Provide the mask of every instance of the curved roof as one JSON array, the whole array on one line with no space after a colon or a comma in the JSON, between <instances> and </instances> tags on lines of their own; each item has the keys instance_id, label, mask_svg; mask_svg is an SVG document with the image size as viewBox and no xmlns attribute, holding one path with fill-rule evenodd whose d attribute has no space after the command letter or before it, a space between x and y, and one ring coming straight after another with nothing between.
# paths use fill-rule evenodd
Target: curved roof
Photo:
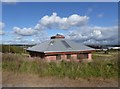
<instances>
[{"instance_id":1,"label":"curved roof","mask_svg":"<svg viewBox=\"0 0 120 89\"><path fill-rule=\"evenodd\" d=\"M71 40L63 39L50 39L50 40L43 42L34 46L27 49L29 51L41 52L45 53L54 52L70 52L85 51L89 51L94 50L94 49L81 44L75 42Z\"/></svg>"}]
</instances>

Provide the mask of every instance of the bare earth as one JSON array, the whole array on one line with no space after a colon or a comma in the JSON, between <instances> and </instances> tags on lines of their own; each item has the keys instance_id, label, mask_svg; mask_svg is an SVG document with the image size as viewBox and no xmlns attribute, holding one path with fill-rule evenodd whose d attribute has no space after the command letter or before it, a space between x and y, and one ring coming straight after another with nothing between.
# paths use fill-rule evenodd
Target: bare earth
<instances>
[{"instance_id":1,"label":"bare earth","mask_svg":"<svg viewBox=\"0 0 120 89\"><path fill-rule=\"evenodd\" d=\"M40 77L36 75L28 74L15 74L11 72L3 72L2 75L2 86L5 87L118 87L118 82L116 78L116 80L114 79L105 79L99 78L83 79L77 79L75 80L67 78L50 77Z\"/></svg>"}]
</instances>

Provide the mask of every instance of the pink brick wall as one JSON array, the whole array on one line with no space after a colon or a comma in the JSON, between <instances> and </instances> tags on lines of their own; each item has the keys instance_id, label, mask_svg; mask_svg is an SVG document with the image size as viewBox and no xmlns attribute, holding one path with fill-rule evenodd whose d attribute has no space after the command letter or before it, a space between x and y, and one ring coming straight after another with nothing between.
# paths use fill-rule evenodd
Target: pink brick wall
<instances>
[{"instance_id":1,"label":"pink brick wall","mask_svg":"<svg viewBox=\"0 0 120 89\"><path fill-rule=\"evenodd\" d=\"M91 60L92 58L92 54L90 52L88 55L88 59Z\"/></svg>"},{"instance_id":2,"label":"pink brick wall","mask_svg":"<svg viewBox=\"0 0 120 89\"><path fill-rule=\"evenodd\" d=\"M77 54L72 54L71 57L72 60L77 60Z\"/></svg>"},{"instance_id":3,"label":"pink brick wall","mask_svg":"<svg viewBox=\"0 0 120 89\"><path fill-rule=\"evenodd\" d=\"M44 58L48 61L56 60L56 56L47 56Z\"/></svg>"},{"instance_id":4,"label":"pink brick wall","mask_svg":"<svg viewBox=\"0 0 120 89\"><path fill-rule=\"evenodd\" d=\"M67 59L67 55L61 55L61 60L65 60L68 61L72 60L77 61L81 61L81 59L77 59L77 54L71 54L71 59ZM56 60L56 56L47 56L44 58L48 61L55 61ZM91 60L92 58L92 54L90 52L88 55L88 60Z\"/></svg>"},{"instance_id":5,"label":"pink brick wall","mask_svg":"<svg viewBox=\"0 0 120 89\"><path fill-rule=\"evenodd\" d=\"M65 55L61 55L61 59L64 60L66 60L67 56Z\"/></svg>"}]
</instances>

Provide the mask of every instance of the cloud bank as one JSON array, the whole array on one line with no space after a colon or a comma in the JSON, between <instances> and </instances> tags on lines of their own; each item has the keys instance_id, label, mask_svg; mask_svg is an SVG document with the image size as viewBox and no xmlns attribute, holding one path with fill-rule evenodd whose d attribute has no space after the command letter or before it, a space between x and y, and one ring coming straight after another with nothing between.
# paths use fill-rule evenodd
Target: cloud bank
<instances>
[{"instance_id":1,"label":"cloud bank","mask_svg":"<svg viewBox=\"0 0 120 89\"><path fill-rule=\"evenodd\" d=\"M15 33L23 36L27 36L34 35L36 32L37 34L37 31L48 29L53 29L53 28L65 30L68 30L75 27L78 27L86 25L89 19L90 18L86 16L82 16L75 14L74 14L68 17L64 17L62 18L58 16L57 17L57 13L53 13L51 16L45 15L47 16L42 17L39 22L39 24L38 22L34 28L24 28L14 27L13 29Z\"/></svg>"},{"instance_id":2,"label":"cloud bank","mask_svg":"<svg viewBox=\"0 0 120 89\"><path fill-rule=\"evenodd\" d=\"M79 42L90 44L95 44L93 43L99 44L118 43L118 26L106 27L102 27L97 26L93 27L87 27L86 32L82 31L84 30L82 29L71 31L67 34L67 39L70 39L75 40Z\"/></svg>"},{"instance_id":3,"label":"cloud bank","mask_svg":"<svg viewBox=\"0 0 120 89\"><path fill-rule=\"evenodd\" d=\"M103 44L118 43L118 26L105 27L95 26L90 26L88 22L89 22L90 17L86 16L81 16L77 14L74 14L67 17L61 17L56 14L58 13L51 13L53 14L49 16L47 15L43 16L36 25L32 28L25 28L27 27L23 28L15 27L13 28L14 32L15 33L22 36L31 36L35 35L36 37L40 35L42 30L44 32L47 28L48 30L53 29L58 29L58 34L59 32L59 30L67 30L68 32L66 36L67 39L71 39L76 41L88 44ZM103 17L103 15L101 14L97 17ZM46 38L49 36L45 36Z\"/></svg>"},{"instance_id":4,"label":"cloud bank","mask_svg":"<svg viewBox=\"0 0 120 89\"><path fill-rule=\"evenodd\" d=\"M74 14L68 17L64 17L62 18L58 16L57 17L57 13L54 13L50 16L47 15L42 18L41 19L39 23L40 26L43 26L49 29L55 28L60 29L67 30L71 28L72 27L77 27L82 26L86 24L87 24L89 17L85 16L81 16L76 14Z\"/></svg>"},{"instance_id":5,"label":"cloud bank","mask_svg":"<svg viewBox=\"0 0 120 89\"><path fill-rule=\"evenodd\" d=\"M37 31L31 28L22 28L22 29L18 27L13 27L14 33L15 33L22 36L29 36L33 35L37 33Z\"/></svg>"}]
</instances>

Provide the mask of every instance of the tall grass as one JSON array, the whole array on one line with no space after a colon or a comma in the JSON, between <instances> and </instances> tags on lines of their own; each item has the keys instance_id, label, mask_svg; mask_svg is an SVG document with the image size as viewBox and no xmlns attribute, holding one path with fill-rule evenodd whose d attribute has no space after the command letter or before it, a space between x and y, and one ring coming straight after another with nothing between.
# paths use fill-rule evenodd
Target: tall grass
<instances>
[{"instance_id":1,"label":"tall grass","mask_svg":"<svg viewBox=\"0 0 120 89\"><path fill-rule=\"evenodd\" d=\"M16 55L4 54L3 55L3 61L2 66L3 70L12 71L16 73L29 73L36 74L40 76L52 76L67 77L75 79L79 78L83 78L98 77L109 78L113 78L118 76L118 63L116 59L118 57L111 57L111 60L100 60L99 57L95 56L93 60L93 62L85 63L74 62L70 62L62 61L58 63L52 62L49 63L42 60L38 60L38 59L32 61L26 60L25 61L25 57L20 57Z\"/></svg>"}]
</instances>

